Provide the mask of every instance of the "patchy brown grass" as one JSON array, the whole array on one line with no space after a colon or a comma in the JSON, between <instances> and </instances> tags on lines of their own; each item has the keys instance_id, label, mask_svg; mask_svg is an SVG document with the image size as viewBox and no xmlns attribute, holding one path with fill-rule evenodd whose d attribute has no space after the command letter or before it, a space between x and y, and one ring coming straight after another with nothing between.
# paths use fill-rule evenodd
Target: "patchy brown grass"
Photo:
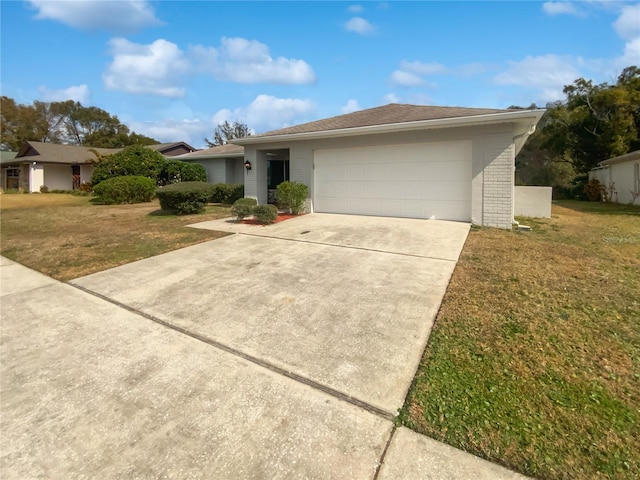
<instances>
[{"instance_id":1,"label":"patchy brown grass","mask_svg":"<svg viewBox=\"0 0 640 480\"><path fill-rule=\"evenodd\" d=\"M473 229L457 266L401 418L411 428L521 472L542 478L605 478L628 479L640 477L640 255L640 207L567 202L554 206L552 220L525 219L533 228L532 232L513 232L494 229Z\"/></svg>"},{"instance_id":2,"label":"patchy brown grass","mask_svg":"<svg viewBox=\"0 0 640 480\"><path fill-rule=\"evenodd\" d=\"M204 214L179 216L163 215L157 201L143 204L109 206L92 204L89 197L79 197L63 194L22 195L16 194L2 194L0 198L0 254L52 277L63 281L220 237L226 233L187 228L188 224L231 216L227 207L209 206Z\"/></svg>"}]
</instances>

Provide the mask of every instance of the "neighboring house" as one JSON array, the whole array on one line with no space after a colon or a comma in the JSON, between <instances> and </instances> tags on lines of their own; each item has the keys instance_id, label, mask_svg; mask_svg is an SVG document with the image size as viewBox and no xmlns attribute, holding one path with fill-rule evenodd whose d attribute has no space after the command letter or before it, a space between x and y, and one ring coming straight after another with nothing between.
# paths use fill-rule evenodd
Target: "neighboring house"
<instances>
[{"instance_id":1,"label":"neighboring house","mask_svg":"<svg viewBox=\"0 0 640 480\"><path fill-rule=\"evenodd\" d=\"M19 187L19 169L13 166L12 162L17 154L17 152L4 151L0 151L0 189L5 190L17 190Z\"/></svg>"},{"instance_id":2,"label":"neighboring house","mask_svg":"<svg viewBox=\"0 0 640 480\"><path fill-rule=\"evenodd\" d=\"M514 216L514 179L515 157L535 128L545 110L507 110L390 104L383 106L234 140L233 143L244 146L244 157L248 167L245 174L245 195L266 204L270 192L280 181L288 179L306 184L310 191L306 210L318 212L455 220L496 227L511 228Z\"/></svg>"},{"instance_id":3,"label":"neighboring house","mask_svg":"<svg viewBox=\"0 0 640 480\"><path fill-rule=\"evenodd\" d=\"M152 145L148 145L147 147L154 150L158 151L166 157L174 157L196 151L196 149L188 144L184 142L175 142L173 143L165 143Z\"/></svg>"},{"instance_id":4,"label":"neighboring house","mask_svg":"<svg viewBox=\"0 0 640 480\"><path fill-rule=\"evenodd\" d=\"M209 183L215 183L242 184L244 181L245 170L243 165L244 159L244 147L231 144L226 144L178 156L176 159L183 161L200 164L205 168Z\"/></svg>"},{"instance_id":5,"label":"neighboring house","mask_svg":"<svg viewBox=\"0 0 640 480\"><path fill-rule=\"evenodd\" d=\"M609 194L610 201L617 203L631 203L635 200L640 198L640 149L632 152L600 162L598 167L594 168L589 173L589 180L596 179L602 184Z\"/></svg>"},{"instance_id":6,"label":"neighboring house","mask_svg":"<svg viewBox=\"0 0 640 480\"><path fill-rule=\"evenodd\" d=\"M80 184L90 182L97 156L94 151L103 156L115 153L123 149L96 148L28 141L21 148L13 160L7 161L2 160L2 189L19 188L31 193L39 192L41 187L45 186L50 190L72 190L78 188ZM194 148L183 142L160 144L148 146L166 156L171 156L195 150Z\"/></svg>"}]
</instances>

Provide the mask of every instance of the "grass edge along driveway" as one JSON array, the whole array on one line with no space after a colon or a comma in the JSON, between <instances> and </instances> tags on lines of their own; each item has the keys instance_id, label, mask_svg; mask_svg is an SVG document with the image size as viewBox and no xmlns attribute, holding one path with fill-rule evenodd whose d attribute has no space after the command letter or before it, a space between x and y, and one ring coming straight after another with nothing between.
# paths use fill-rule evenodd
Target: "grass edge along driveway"
<instances>
[{"instance_id":1,"label":"grass edge along driveway","mask_svg":"<svg viewBox=\"0 0 640 480\"><path fill-rule=\"evenodd\" d=\"M568 201L555 204L551 220L525 219L533 228L533 232L515 232L492 229L472 229L437 318L428 345L399 420L412 429L525 474L546 479L627 479L640 478L640 297L640 207Z\"/></svg>"}]
</instances>

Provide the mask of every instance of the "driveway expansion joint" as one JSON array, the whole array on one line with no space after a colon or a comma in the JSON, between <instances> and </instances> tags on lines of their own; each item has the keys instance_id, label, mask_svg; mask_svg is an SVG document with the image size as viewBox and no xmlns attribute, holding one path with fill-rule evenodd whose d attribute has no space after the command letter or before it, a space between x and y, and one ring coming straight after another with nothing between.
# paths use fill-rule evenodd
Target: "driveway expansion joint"
<instances>
[{"instance_id":1,"label":"driveway expansion joint","mask_svg":"<svg viewBox=\"0 0 640 480\"><path fill-rule=\"evenodd\" d=\"M251 233L241 232L237 232L235 234L263 238L310 244L349 249L365 251L392 255L396 255L408 257L440 261L457 264L458 259L454 260L444 258L398 252L362 247L324 242L320 241L313 241L301 239L296 239Z\"/></svg>"},{"instance_id":2,"label":"driveway expansion joint","mask_svg":"<svg viewBox=\"0 0 640 480\"><path fill-rule=\"evenodd\" d=\"M272 364L259 358L250 355L205 336L195 333L137 309L87 288L70 282L65 282L66 284L86 293L101 299L126 310L180 333L218 349L262 367L273 372L281 375L320 391L340 400L361 408L386 420L394 421L395 417L392 413L354 397L312 380Z\"/></svg>"},{"instance_id":3,"label":"driveway expansion joint","mask_svg":"<svg viewBox=\"0 0 640 480\"><path fill-rule=\"evenodd\" d=\"M378 478L388 450L393 439L395 433L398 427L395 423L394 423L386 443L375 470L374 476L373 476L372 480L377 480Z\"/></svg>"}]
</instances>

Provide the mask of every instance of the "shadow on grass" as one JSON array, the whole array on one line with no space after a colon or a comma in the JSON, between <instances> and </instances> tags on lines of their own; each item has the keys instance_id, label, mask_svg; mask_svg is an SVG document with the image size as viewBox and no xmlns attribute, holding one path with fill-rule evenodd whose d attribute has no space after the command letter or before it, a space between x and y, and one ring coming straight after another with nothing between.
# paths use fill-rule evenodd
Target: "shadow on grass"
<instances>
[{"instance_id":1,"label":"shadow on grass","mask_svg":"<svg viewBox=\"0 0 640 480\"><path fill-rule=\"evenodd\" d=\"M621 204L583 201L573 200L554 200L553 203L559 206L583 213L591 213L605 215L627 215L640 217L640 206L636 205Z\"/></svg>"}]
</instances>

